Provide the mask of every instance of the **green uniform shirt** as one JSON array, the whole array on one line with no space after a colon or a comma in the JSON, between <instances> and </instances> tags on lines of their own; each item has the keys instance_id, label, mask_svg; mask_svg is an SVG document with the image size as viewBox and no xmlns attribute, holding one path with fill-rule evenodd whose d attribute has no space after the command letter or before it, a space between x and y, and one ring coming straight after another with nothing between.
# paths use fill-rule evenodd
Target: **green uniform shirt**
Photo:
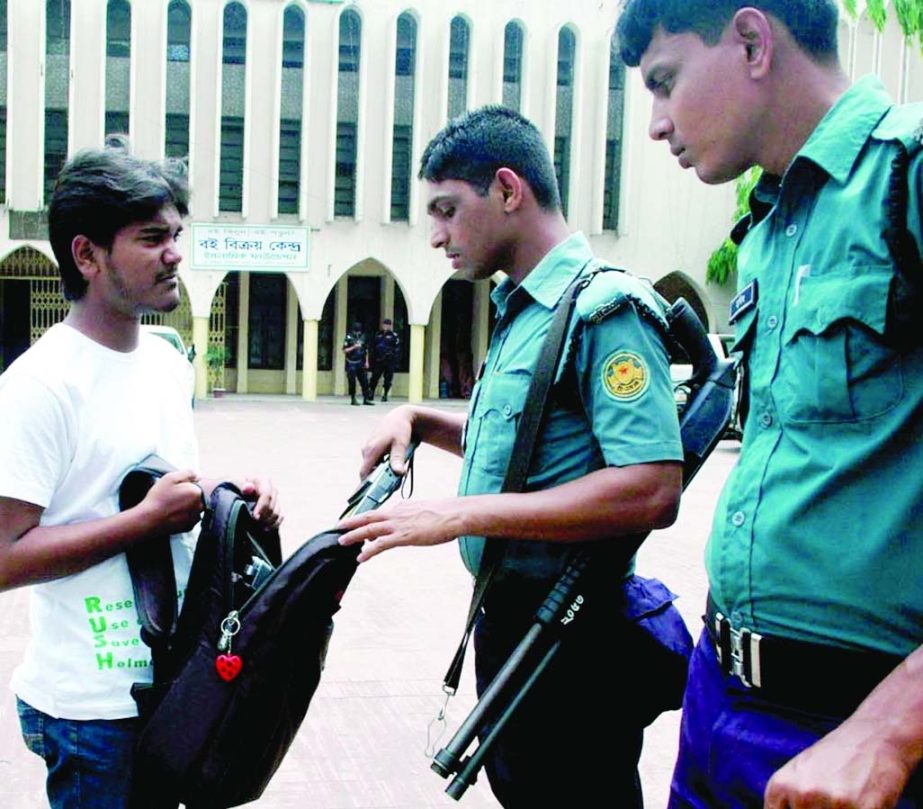
<instances>
[{"instance_id":1,"label":"green uniform shirt","mask_svg":"<svg viewBox=\"0 0 923 809\"><path fill-rule=\"evenodd\" d=\"M908 285L896 271L883 236L892 162L897 153L895 120L920 122L923 108L893 108L879 81L870 77L855 84L825 116L782 178L763 177L755 195L771 208L743 240L739 256L739 286L753 297L755 305L743 308L736 323L737 344L745 351L751 395L741 457L720 498L706 557L712 597L733 624L770 634L841 646L870 648L905 655L923 642L923 356L920 306L907 303ZM908 227L920 245L923 166L919 152L909 165ZM923 289L923 267L912 267L916 289Z\"/></svg>"},{"instance_id":2,"label":"green uniform shirt","mask_svg":"<svg viewBox=\"0 0 923 809\"><path fill-rule=\"evenodd\" d=\"M642 319L629 299L652 300L641 281L621 272L601 272L578 298L578 310L585 309L607 289L618 289L611 307L602 299L592 309L599 317L572 316L570 350L560 364L549 417L538 441L527 490L547 489L603 468L683 458L670 376L668 356L657 327ZM589 245L582 234L574 234L551 250L518 286L507 279L492 292L498 316L482 372L472 394L459 493L465 495L500 492L532 375L557 304L572 281L593 260ZM536 579L553 579L560 570L562 557L573 549L570 544L527 541L510 543L501 572ZM483 546L483 537L461 537L462 558L469 570L476 574Z\"/></svg>"}]
</instances>

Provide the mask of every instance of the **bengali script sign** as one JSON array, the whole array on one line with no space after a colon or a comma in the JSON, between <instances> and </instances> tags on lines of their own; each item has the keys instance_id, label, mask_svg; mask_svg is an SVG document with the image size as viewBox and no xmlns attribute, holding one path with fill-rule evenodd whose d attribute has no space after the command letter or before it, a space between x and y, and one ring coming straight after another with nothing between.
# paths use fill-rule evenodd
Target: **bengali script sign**
<instances>
[{"instance_id":1,"label":"bengali script sign","mask_svg":"<svg viewBox=\"0 0 923 809\"><path fill-rule=\"evenodd\" d=\"M237 270L275 272L303 272L308 270L308 227L289 227L226 225L207 223L193 223L191 227L192 241L192 270Z\"/></svg>"}]
</instances>

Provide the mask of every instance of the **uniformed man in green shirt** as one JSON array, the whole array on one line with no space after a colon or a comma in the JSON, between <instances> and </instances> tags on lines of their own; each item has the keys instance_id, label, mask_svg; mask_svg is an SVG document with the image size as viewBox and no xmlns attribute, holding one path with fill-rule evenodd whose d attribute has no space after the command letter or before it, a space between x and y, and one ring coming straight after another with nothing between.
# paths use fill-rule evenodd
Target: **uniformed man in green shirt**
<instances>
[{"instance_id":1,"label":"uniformed man in green shirt","mask_svg":"<svg viewBox=\"0 0 923 809\"><path fill-rule=\"evenodd\" d=\"M386 453L401 460L412 437L464 456L458 497L426 502L405 501L390 509L346 520L343 543L364 542L360 562L397 545L435 545L459 538L464 564L477 576L485 537L511 540L474 631L478 688L481 693L523 635L576 543L590 549L603 574L596 613L590 611L493 745L486 770L493 790L504 807L591 806L604 799L624 809L642 806L637 767L644 725L672 699L668 694L638 691L659 674L619 615L644 613L653 620L655 633L684 659L692 641L671 603L673 596L660 582L633 576L630 565L609 560L634 535L669 525L676 517L681 487L682 453L664 338L665 327L658 298L648 285L624 272L600 271L584 235L570 232L562 214L553 165L537 127L510 109L488 106L451 121L425 149L420 175L428 185L433 247L444 250L454 269L470 280L487 280L500 270L507 276L492 292L498 315L484 366L474 390L468 415L408 405L390 412L364 449L363 475ZM569 325L568 348L557 369L550 412L539 438L525 493L500 493L540 348L556 308L575 278L593 275L580 295ZM602 660L622 659L618 674Z\"/></svg>"},{"instance_id":2,"label":"uniformed man in green shirt","mask_svg":"<svg viewBox=\"0 0 923 809\"><path fill-rule=\"evenodd\" d=\"M705 630L692 661L670 807L764 806L770 808L923 806L919 761L923 755L923 468L923 341L920 337L923 168L923 105L894 106L876 77L865 77L852 85L837 61L837 6L834 0L627 0L617 30L624 60L639 67L654 100L649 133L708 184L730 181L754 165L764 172L751 198L752 215L739 227L738 291L730 311L749 386L749 410L740 459L720 498L706 555L710 588Z\"/></svg>"}]
</instances>

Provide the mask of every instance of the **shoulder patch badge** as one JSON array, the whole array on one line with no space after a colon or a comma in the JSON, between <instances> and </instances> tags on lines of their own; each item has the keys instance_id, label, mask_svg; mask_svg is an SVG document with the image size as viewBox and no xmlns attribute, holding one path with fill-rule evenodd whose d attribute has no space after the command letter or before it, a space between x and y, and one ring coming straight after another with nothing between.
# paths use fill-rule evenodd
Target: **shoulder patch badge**
<instances>
[{"instance_id":1,"label":"shoulder patch badge","mask_svg":"<svg viewBox=\"0 0 923 809\"><path fill-rule=\"evenodd\" d=\"M647 365L640 355L626 350L619 350L610 355L602 367L602 385L609 396L617 401L626 402L638 399L648 388L650 381L650 373Z\"/></svg>"}]
</instances>

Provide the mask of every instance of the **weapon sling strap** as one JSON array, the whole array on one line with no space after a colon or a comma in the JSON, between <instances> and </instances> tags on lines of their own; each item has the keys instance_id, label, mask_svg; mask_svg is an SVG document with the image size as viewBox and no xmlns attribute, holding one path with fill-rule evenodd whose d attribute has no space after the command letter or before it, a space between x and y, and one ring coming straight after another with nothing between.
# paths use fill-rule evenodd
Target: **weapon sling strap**
<instances>
[{"instance_id":1,"label":"weapon sling strap","mask_svg":"<svg viewBox=\"0 0 923 809\"><path fill-rule=\"evenodd\" d=\"M521 492L525 486L534 451L537 436L548 410L549 395L563 348L568 326L577 295L590 281L593 275L584 275L585 265L561 297L542 347L531 381L506 472L501 492ZM459 684L465 653L476 618L504 555L508 541L492 537L485 544L462 639L444 678L443 690L448 694L454 694Z\"/></svg>"}]
</instances>

